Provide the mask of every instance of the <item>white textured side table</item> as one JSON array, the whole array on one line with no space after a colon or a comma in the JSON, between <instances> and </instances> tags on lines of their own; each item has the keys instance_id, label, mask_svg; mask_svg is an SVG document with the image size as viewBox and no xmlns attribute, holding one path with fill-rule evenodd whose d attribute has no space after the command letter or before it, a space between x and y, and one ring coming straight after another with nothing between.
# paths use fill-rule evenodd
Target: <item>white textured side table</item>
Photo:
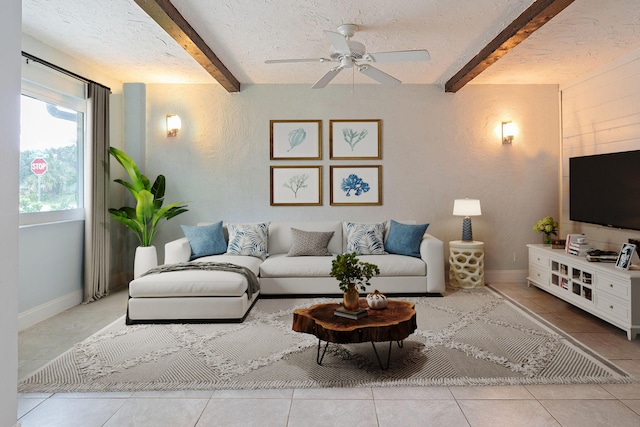
<instances>
[{"instance_id":1,"label":"white textured side table","mask_svg":"<svg viewBox=\"0 0 640 427\"><path fill-rule=\"evenodd\" d=\"M472 288L484 286L484 243L479 241L463 241L459 240L449 242L450 254L449 261L450 265L449 272L449 281L451 286L465 288Z\"/></svg>"}]
</instances>

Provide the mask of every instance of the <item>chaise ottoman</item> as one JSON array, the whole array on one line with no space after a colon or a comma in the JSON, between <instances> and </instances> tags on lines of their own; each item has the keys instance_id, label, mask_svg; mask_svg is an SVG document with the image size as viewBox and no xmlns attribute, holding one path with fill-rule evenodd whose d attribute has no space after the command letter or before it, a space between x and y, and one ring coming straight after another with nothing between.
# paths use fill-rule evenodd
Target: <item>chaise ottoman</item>
<instances>
[{"instance_id":1,"label":"chaise ottoman","mask_svg":"<svg viewBox=\"0 0 640 427\"><path fill-rule=\"evenodd\" d=\"M192 270L182 270L180 271L167 271L157 274L147 274L130 282L126 324L147 323L187 323L210 322L242 322L259 296L259 290L251 292L248 279L245 275L230 271ZM224 262L233 262L228 258L242 258L234 261L241 263L255 274L257 274L261 260L250 257L227 257Z\"/></svg>"}]
</instances>

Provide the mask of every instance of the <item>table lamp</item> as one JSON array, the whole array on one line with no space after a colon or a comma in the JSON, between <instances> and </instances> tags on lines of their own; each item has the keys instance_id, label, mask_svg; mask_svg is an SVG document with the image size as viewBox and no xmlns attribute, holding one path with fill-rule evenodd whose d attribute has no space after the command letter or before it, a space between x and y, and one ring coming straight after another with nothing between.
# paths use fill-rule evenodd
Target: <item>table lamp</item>
<instances>
[{"instance_id":1,"label":"table lamp","mask_svg":"<svg viewBox=\"0 0 640 427\"><path fill-rule=\"evenodd\" d=\"M481 212L480 201L477 199L470 199L467 198L463 199L455 199L454 204L453 215L460 216L464 216L462 231L462 241L473 241L472 232L471 216L480 216Z\"/></svg>"}]
</instances>

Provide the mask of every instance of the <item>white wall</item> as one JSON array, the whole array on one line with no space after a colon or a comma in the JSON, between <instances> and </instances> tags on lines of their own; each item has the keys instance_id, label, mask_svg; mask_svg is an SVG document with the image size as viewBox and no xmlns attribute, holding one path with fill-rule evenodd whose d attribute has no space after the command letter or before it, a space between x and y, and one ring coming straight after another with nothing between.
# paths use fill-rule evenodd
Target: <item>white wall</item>
<instances>
[{"instance_id":1,"label":"white wall","mask_svg":"<svg viewBox=\"0 0 640 427\"><path fill-rule=\"evenodd\" d=\"M8 427L16 425L17 407L17 393L16 389L18 365L17 335L18 292L18 200L19 130L20 60L21 0L5 0L2 5L2 12L0 16L0 55L2 66L2 77L0 81L0 127L3 131L2 140L0 144L0 177L3 184L0 188L0 271L0 287L2 294L0 301L0 394L0 427Z\"/></svg>"},{"instance_id":2,"label":"white wall","mask_svg":"<svg viewBox=\"0 0 640 427\"><path fill-rule=\"evenodd\" d=\"M19 236L19 273L20 277L19 296L19 330L22 330L65 310L81 303L83 299L83 255L84 221L65 221L46 224L20 227Z\"/></svg>"},{"instance_id":3,"label":"white wall","mask_svg":"<svg viewBox=\"0 0 640 427\"><path fill-rule=\"evenodd\" d=\"M460 239L462 218L452 216L453 199L467 197L481 199L483 215L473 219L474 238L486 242L486 271L515 271L520 280L524 280L527 261L525 244L541 240L532 230L534 222L546 215L558 216L558 166L559 122L558 87L553 85L511 86L469 85L456 94L446 94L438 86L410 85L388 88L377 85L357 85L353 91L351 86L331 85L322 90L311 90L307 85L265 85L243 86L242 93L230 95L216 85L149 85L146 92L147 118L146 173L152 180L160 172L167 177L167 202L188 201L191 211L165 224L156 242L161 253L164 242L182 235L179 225L221 219L227 221L255 221L285 219L347 219L356 220L413 219L431 224L429 231L445 242ZM383 205L371 207L334 207L329 205L329 165L383 164ZM306 164L323 166L323 207L270 207L269 165ZM269 161L269 119L321 119L323 123L323 161ZM329 119L382 119L383 160L379 161L329 161ZM513 145L502 145L499 132L500 122L512 119L520 129ZM166 137L165 118L167 113L178 113L182 119L182 129L176 138Z\"/></svg>"},{"instance_id":4,"label":"white wall","mask_svg":"<svg viewBox=\"0 0 640 427\"><path fill-rule=\"evenodd\" d=\"M579 156L636 150L640 149L640 49L606 66L585 75L561 87L562 99L562 218L561 233L585 233L589 242L601 249L619 251L622 244L629 238L640 238L640 231L623 230L569 221L569 158Z\"/></svg>"}]
</instances>

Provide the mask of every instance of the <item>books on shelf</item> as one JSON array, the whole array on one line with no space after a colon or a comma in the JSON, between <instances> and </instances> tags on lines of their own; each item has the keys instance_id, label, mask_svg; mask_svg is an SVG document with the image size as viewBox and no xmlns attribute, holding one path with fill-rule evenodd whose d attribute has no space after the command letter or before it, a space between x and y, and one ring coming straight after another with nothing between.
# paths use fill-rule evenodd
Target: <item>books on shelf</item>
<instances>
[{"instance_id":1,"label":"books on shelf","mask_svg":"<svg viewBox=\"0 0 640 427\"><path fill-rule=\"evenodd\" d=\"M587 261L594 262L616 262L618 257L618 253L614 251L604 251L596 249L588 250L586 257Z\"/></svg>"},{"instance_id":2,"label":"books on shelf","mask_svg":"<svg viewBox=\"0 0 640 427\"><path fill-rule=\"evenodd\" d=\"M334 314L335 316L342 317L354 320L357 320L362 318L368 316L368 311L365 309L361 309L357 311L347 310L342 306L340 306L335 309Z\"/></svg>"},{"instance_id":3,"label":"books on shelf","mask_svg":"<svg viewBox=\"0 0 640 427\"><path fill-rule=\"evenodd\" d=\"M587 255L587 261L592 262L604 262L615 263L617 260L617 256L613 257L605 256L591 256Z\"/></svg>"},{"instance_id":4,"label":"books on shelf","mask_svg":"<svg viewBox=\"0 0 640 427\"><path fill-rule=\"evenodd\" d=\"M569 254L569 250L572 243L577 244L581 244L585 243L585 241L586 235L582 233L575 233L573 234L567 234L565 242L565 252Z\"/></svg>"},{"instance_id":5,"label":"books on shelf","mask_svg":"<svg viewBox=\"0 0 640 427\"><path fill-rule=\"evenodd\" d=\"M568 234L566 239L565 248L565 252L572 255L579 256L586 256L588 251L592 250L593 246L585 240L585 234Z\"/></svg>"},{"instance_id":6,"label":"books on shelf","mask_svg":"<svg viewBox=\"0 0 640 427\"><path fill-rule=\"evenodd\" d=\"M589 251L593 249L592 245L591 245L587 243L580 244L576 244L572 243L569 248L568 251L569 254L579 256L586 256L588 252Z\"/></svg>"}]
</instances>

